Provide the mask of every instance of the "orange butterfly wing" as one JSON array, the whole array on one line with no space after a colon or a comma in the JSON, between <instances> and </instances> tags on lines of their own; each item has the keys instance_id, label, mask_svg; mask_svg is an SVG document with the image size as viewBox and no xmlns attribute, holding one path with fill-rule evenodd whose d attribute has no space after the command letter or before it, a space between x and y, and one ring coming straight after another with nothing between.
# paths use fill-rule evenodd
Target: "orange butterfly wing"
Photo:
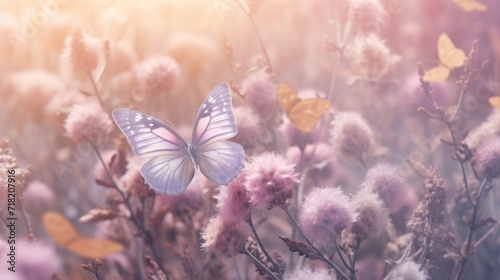
<instances>
[{"instance_id":1,"label":"orange butterfly wing","mask_svg":"<svg viewBox=\"0 0 500 280\"><path fill-rule=\"evenodd\" d=\"M303 99L298 98L296 91L291 87L284 83L280 83L277 90L280 103L285 113L296 128L304 132L309 132L316 126L318 121L328 110L331 106L331 103L325 99L316 98L301 100Z\"/></svg>"},{"instance_id":2,"label":"orange butterfly wing","mask_svg":"<svg viewBox=\"0 0 500 280\"><path fill-rule=\"evenodd\" d=\"M57 244L63 248L79 256L92 259L102 258L110 254L117 253L123 251L124 247L122 244L108 240L102 240L80 236L67 218L56 212L46 212L43 216L43 222L48 233Z\"/></svg>"}]
</instances>

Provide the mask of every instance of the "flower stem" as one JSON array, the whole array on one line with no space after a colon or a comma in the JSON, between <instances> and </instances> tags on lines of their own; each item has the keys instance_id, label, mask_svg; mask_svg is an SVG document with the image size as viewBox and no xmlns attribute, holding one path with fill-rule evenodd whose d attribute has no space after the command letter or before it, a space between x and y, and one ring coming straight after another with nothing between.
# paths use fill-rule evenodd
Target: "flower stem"
<instances>
[{"instance_id":1,"label":"flower stem","mask_svg":"<svg viewBox=\"0 0 500 280\"><path fill-rule=\"evenodd\" d=\"M268 274L269 275L275 280L279 280L281 279L277 276L271 271L254 256L250 253L246 247L245 246L245 251L241 252L243 253L252 259L253 262L260 267L265 270Z\"/></svg>"},{"instance_id":2,"label":"flower stem","mask_svg":"<svg viewBox=\"0 0 500 280\"><path fill-rule=\"evenodd\" d=\"M341 279L345 280L349 280L349 278L339 269L337 265L336 265L322 254L320 250L316 247L313 244L309 239L303 232L301 228L299 226L295 219L290 212L287 205L283 203L280 207L287 215L290 219L294 225L304 238L311 248L313 248L321 259L323 261L326 263L335 270L337 274Z\"/></svg>"},{"instance_id":3,"label":"flower stem","mask_svg":"<svg viewBox=\"0 0 500 280\"><path fill-rule=\"evenodd\" d=\"M278 268L276 264L267 251L264 246L255 228L252 220L251 213L247 216L249 217L245 220L250 227L260 247L267 258L272 264L275 269L275 271L278 271Z\"/></svg>"},{"instance_id":4,"label":"flower stem","mask_svg":"<svg viewBox=\"0 0 500 280\"><path fill-rule=\"evenodd\" d=\"M252 16L246 8L245 10L245 8L240 1L241 0L236 0L237 3L248 18L259 40L260 44L261 51L263 52L265 58L269 68L269 73L274 73L273 70L271 62L266 48L261 35L254 21L253 20Z\"/></svg>"},{"instance_id":5,"label":"flower stem","mask_svg":"<svg viewBox=\"0 0 500 280\"><path fill-rule=\"evenodd\" d=\"M118 186L114 180L112 175L107 165L103 159L98 147L93 144L91 144L95 151L97 155L99 160L103 166L109 179L114 187L118 192L122 198L124 202L125 206L126 206L130 213L130 219L139 230L139 234L144 237L145 241L152 252L153 258L158 265L161 270L168 277L168 272L164 269L163 264L159 256L156 251L153 243L153 239L150 231L147 230L144 226L144 224L137 220L133 210L130 204L129 199Z\"/></svg>"},{"instance_id":6,"label":"flower stem","mask_svg":"<svg viewBox=\"0 0 500 280\"><path fill-rule=\"evenodd\" d=\"M477 212L478 212L480 201L483 191L490 180L488 178L484 178L480 186L476 201L474 205L473 210L471 221L469 225L469 231L466 243L464 245L464 255L458 264L457 273L453 279L458 280L460 279L463 273L465 267L469 259L472 254L473 248L476 247L476 244L473 244L472 239L474 233L476 229Z\"/></svg>"},{"instance_id":7,"label":"flower stem","mask_svg":"<svg viewBox=\"0 0 500 280\"><path fill-rule=\"evenodd\" d=\"M96 82L95 82L93 77L91 73L89 71L88 73L89 79L92 85L93 90L97 97L99 102L102 109L105 110L104 104L99 92Z\"/></svg>"}]
</instances>

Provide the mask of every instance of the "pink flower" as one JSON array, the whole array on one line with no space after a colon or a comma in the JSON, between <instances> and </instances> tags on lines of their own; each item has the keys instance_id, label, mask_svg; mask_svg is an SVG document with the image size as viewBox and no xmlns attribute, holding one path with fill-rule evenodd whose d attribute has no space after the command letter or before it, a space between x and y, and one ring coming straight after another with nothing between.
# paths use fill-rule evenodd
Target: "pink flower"
<instances>
[{"instance_id":1,"label":"pink flower","mask_svg":"<svg viewBox=\"0 0 500 280\"><path fill-rule=\"evenodd\" d=\"M489 180L500 177L500 137L495 136L479 145L476 150L473 159L473 165L480 175Z\"/></svg>"},{"instance_id":2,"label":"pink flower","mask_svg":"<svg viewBox=\"0 0 500 280\"><path fill-rule=\"evenodd\" d=\"M91 74L93 78L100 78L93 74L97 74L99 77L104 68L107 58L107 50L104 42L97 38L94 38L84 33L79 29L74 29L66 39L65 46L62 56L63 60L70 63L73 71L78 76L87 77Z\"/></svg>"},{"instance_id":3,"label":"pink flower","mask_svg":"<svg viewBox=\"0 0 500 280\"><path fill-rule=\"evenodd\" d=\"M56 200L55 195L53 191L50 187L43 183L37 180L36 180L29 183L23 194L23 204L25 208L30 214L35 215L40 215L46 211L52 208Z\"/></svg>"},{"instance_id":4,"label":"pink flower","mask_svg":"<svg viewBox=\"0 0 500 280\"><path fill-rule=\"evenodd\" d=\"M94 103L88 103L83 105L75 105L67 117L64 125L67 135L75 141L78 142L85 140L89 141L94 145L98 145L103 140L104 136L111 131L111 121L107 113L105 113L99 105Z\"/></svg>"},{"instance_id":5,"label":"pink flower","mask_svg":"<svg viewBox=\"0 0 500 280\"><path fill-rule=\"evenodd\" d=\"M269 120L275 115L277 102L275 85L264 67L247 75L241 84L241 92L245 99L254 111L265 120Z\"/></svg>"},{"instance_id":6,"label":"pink flower","mask_svg":"<svg viewBox=\"0 0 500 280\"><path fill-rule=\"evenodd\" d=\"M341 112L336 114L331 126L331 140L338 154L344 156L353 157L357 159L360 159L362 155L372 151L374 144L374 135L372 130L368 124L360 114L355 112Z\"/></svg>"},{"instance_id":7,"label":"pink flower","mask_svg":"<svg viewBox=\"0 0 500 280\"><path fill-rule=\"evenodd\" d=\"M378 32L380 27L381 28L386 21L385 17L387 13L382 5L379 0L348 0L349 4L350 4L349 15L352 27L355 34L363 33L368 34L372 32Z\"/></svg>"},{"instance_id":8,"label":"pink flower","mask_svg":"<svg viewBox=\"0 0 500 280\"><path fill-rule=\"evenodd\" d=\"M383 260L377 259L372 256L367 256L363 258L356 261L356 268L357 270L356 275L359 280L378 280L383 279L384 269L385 265Z\"/></svg>"},{"instance_id":9,"label":"pink flower","mask_svg":"<svg viewBox=\"0 0 500 280\"><path fill-rule=\"evenodd\" d=\"M425 280L429 278L426 271L422 269L420 265L410 260L408 260L397 265L393 269L385 279L390 280L410 279L413 280Z\"/></svg>"},{"instance_id":10,"label":"pink flower","mask_svg":"<svg viewBox=\"0 0 500 280\"><path fill-rule=\"evenodd\" d=\"M129 190L131 193L135 194L140 197L146 197L154 194L155 192L151 190L149 186L145 181L140 171L142 166L141 162L137 158L133 158L128 161L127 170L120 179L124 184L125 189Z\"/></svg>"},{"instance_id":11,"label":"pink flower","mask_svg":"<svg viewBox=\"0 0 500 280\"><path fill-rule=\"evenodd\" d=\"M318 268L314 270L311 270L311 269L307 267L302 267L304 268L298 268L296 269L292 272L286 274L284 278L286 280L336 280L337 278L334 272L330 274L328 270L323 268Z\"/></svg>"},{"instance_id":12,"label":"pink flower","mask_svg":"<svg viewBox=\"0 0 500 280\"><path fill-rule=\"evenodd\" d=\"M142 90L148 93L168 92L172 89L179 79L180 73L179 65L172 57L158 55L157 56L153 56L141 62L136 70L136 78L139 85Z\"/></svg>"},{"instance_id":13,"label":"pink flower","mask_svg":"<svg viewBox=\"0 0 500 280\"><path fill-rule=\"evenodd\" d=\"M293 197L294 192L294 188L297 182L296 176L293 165L289 164L283 156L271 153L265 153L258 156L254 156L251 160L250 164L244 169L247 175L245 186L249 192L251 200L256 209L271 209L275 206L284 204L289 199Z\"/></svg>"},{"instance_id":14,"label":"pink flower","mask_svg":"<svg viewBox=\"0 0 500 280\"><path fill-rule=\"evenodd\" d=\"M230 258L244 251L245 249L246 238L249 237L249 227L244 223L233 223L224 221L221 217L212 217L202 234L203 241L202 248L207 251L214 252L223 256Z\"/></svg>"},{"instance_id":15,"label":"pink flower","mask_svg":"<svg viewBox=\"0 0 500 280\"><path fill-rule=\"evenodd\" d=\"M62 266L61 260L54 250L54 248L38 242L26 243L20 242L17 248L17 252L16 273L22 276L23 279L38 280L42 280L51 279L51 276L61 270Z\"/></svg>"},{"instance_id":16,"label":"pink flower","mask_svg":"<svg viewBox=\"0 0 500 280\"><path fill-rule=\"evenodd\" d=\"M262 152L267 141L263 141L266 139L262 139L264 128L263 128L259 118L250 107L246 106L233 107L233 111L238 128L238 132L236 136L231 140L236 142L243 146L247 155L252 154L256 152Z\"/></svg>"},{"instance_id":17,"label":"pink flower","mask_svg":"<svg viewBox=\"0 0 500 280\"><path fill-rule=\"evenodd\" d=\"M408 190L403 180L399 175L396 167L386 164L379 164L368 171L363 183L364 187L376 194L381 198L387 208L392 212L397 212L405 203Z\"/></svg>"},{"instance_id":18,"label":"pink flower","mask_svg":"<svg viewBox=\"0 0 500 280\"><path fill-rule=\"evenodd\" d=\"M241 172L236 179L231 182L228 186L221 186L219 189L219 193L216 197L217 201L217 206L219 210L219 214L223 220L236 223L245 220L250 214L253 209L253 206L250 200L250 194L245 187L246 177L245 172Z\"/></svg>"},{"instance_id":19,"label":"pink flower","mask_svg":"<svg viewBox=\"0 0 500 280\"><path fill-rule=\"evenodd\" d=\"M384 232L389 220L387 211L384 207L383 203L377 195L365 189L360 189L354 196L351 201L352 207L356 214L356 216L351 231L357 239L363 240L373 236L376 237L380 236Z\"/></svg>"},{"instance_id":20,"label":"pink flower","mask_svg":"<svg viewBox=\"0 0 500 280\"><path fill-rule=\"evenodd\" d=\"M340 188L326 187L321 188L313 188L305 198L299 217L299 220L305 235L314 243L321 246L329 245L334 241L338 241L343 231L350 227L354 219L354 214L349 201L348 197L344 194Z\"/></svg>"},{"instance_id":21,"label":"pink flower","mask_svg":"<svg viewBox=\"0 0 500 280\"><path fill-rule=\"evenodd\" d=\"M303 132L299 130L287 119L285 119L283 124L280 129L282 132L287 142L288 146L296 146L303 150L308 144L312 144L319 141L320 137L320 125L316 126L311 132L307 133Z\"/></svg>"}]
</instances>

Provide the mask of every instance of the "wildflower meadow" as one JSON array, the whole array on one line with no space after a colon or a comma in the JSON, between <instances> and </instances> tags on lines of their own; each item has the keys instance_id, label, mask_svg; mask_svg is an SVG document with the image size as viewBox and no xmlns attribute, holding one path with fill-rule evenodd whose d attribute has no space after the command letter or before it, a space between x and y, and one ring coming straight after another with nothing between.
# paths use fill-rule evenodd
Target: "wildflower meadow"
<instances>
[{"instance_id":1,"label":"wildflower meadow","mask_svg":"<svg viewBox=\"0 0 500 280\"><path fill-rule=\"evenodd\" d=\"M500 2L496 0L90 0L0 0L0 217L4 226L0 227L0 280L132 279L149 280L265 279L270 280L500 280L500 99Z\"/></svg>"}]
</instances>

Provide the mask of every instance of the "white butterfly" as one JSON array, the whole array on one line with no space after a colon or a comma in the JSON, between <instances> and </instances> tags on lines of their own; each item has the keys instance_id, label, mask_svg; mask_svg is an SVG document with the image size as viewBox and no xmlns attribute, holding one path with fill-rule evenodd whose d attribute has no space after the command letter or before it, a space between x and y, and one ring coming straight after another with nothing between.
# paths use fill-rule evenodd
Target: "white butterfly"
<instances>
[{"instance_id":1,"label":"white butterfly","mask_svg":"<svg viewBox=\"0 0 500 280\"><path fill-rule=\"evenodd\" d=\"M155 118L139 112L127 109L118 109L113 111L112 115L117 125L125 135L136 156L153 157L142 166L141 172L147 184L156 191L172 195L179 195L184 192L194 176L195 170L199 168L208 179L220 185L226 185L238 175L244 166L245 154L241 145L224 140L234 137L237 133L237 128L232 108L231 93L229 85L224 83L219 85L212 90L198 110L192 134L192 140L187 142L176 132L172 128Z\"/></svg>"}]
</instances>

